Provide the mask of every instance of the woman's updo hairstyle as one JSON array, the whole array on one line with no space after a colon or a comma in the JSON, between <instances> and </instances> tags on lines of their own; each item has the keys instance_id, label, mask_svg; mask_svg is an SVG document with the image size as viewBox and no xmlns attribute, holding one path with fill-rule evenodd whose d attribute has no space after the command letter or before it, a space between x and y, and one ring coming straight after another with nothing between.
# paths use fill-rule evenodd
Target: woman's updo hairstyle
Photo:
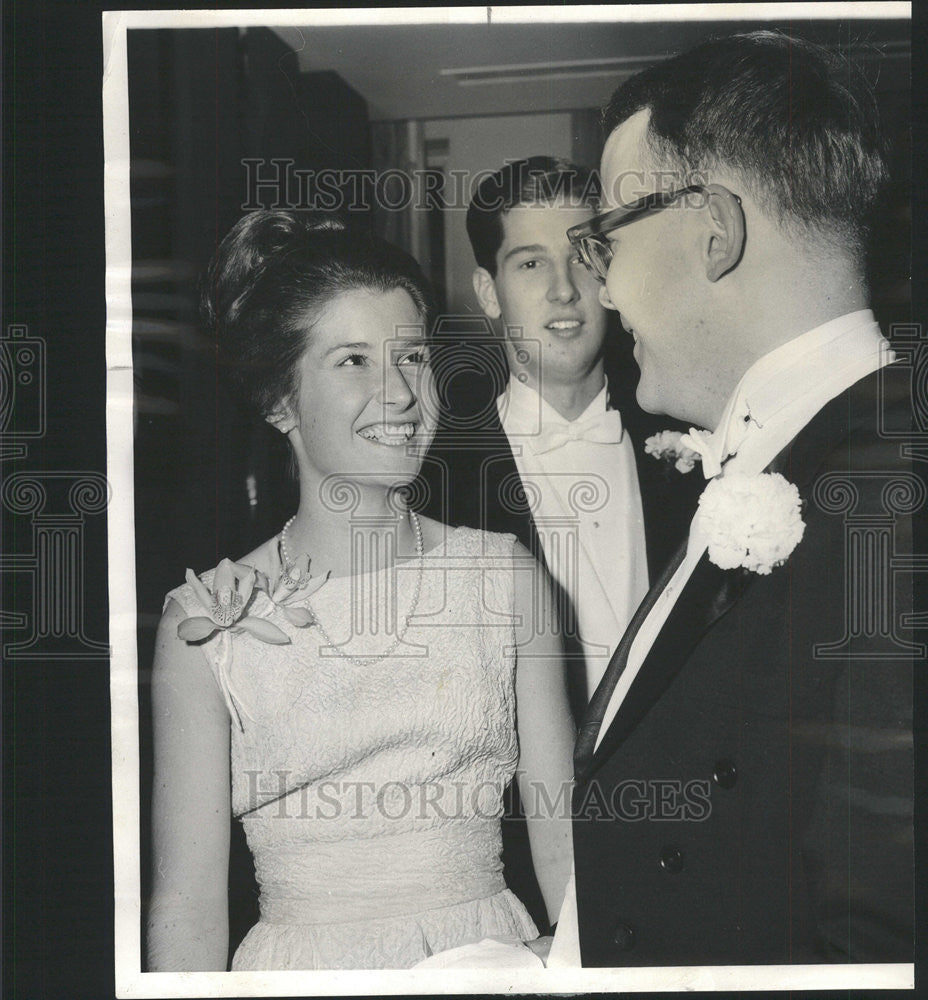
<instances>
[{"instance_id":1,"label":"woman's updo hairstyle","mask_svg":"<svg viewBox=\"0 0 928 1000\"><path fill-rule=\"evenodd\" d=\"M204 277L201 302L204 319L215 336L224 368L234 394L265 418L294 398L299 388L298 363L307 347L307 332L326 304L339 293L360 289L383 293L402 288L410 295L428 331L433 309L429 286L416 261L402 250L363 229L351 226L334 216L306 212L260 210L244 215L223 239Z\"/></svg>"}]
</instances>

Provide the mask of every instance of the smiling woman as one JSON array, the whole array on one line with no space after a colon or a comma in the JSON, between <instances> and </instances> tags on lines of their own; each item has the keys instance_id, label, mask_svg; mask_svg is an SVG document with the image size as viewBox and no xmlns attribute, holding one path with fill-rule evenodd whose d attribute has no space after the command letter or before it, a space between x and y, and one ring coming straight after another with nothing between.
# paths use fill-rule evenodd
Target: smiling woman
<instances>
[{"instance_id":1,"label":"smiling woman","mask_svg":"<svg viewBox=\"0 0 928 1000\"><path fill-rule=\"evenodd\" d=\"M382 292L358 288L339 293L312 322L307 347L298 367L299 387L293 399L284 402L269 418L274 426L288 434L303 482L317 493L325 475L359 473L363 482L375 488L397 486L416 475L423 450L431 438L435 423L423 317L409 293L401 287Z\"/></svg>"},{"instance_id":2,"label":"smiling woman","mask_svg":"<svg viewBox=\"0 0 928 1000\"><path fill-rule=\"evenodd\" d=\"M153 887L147 920L150 971L225 969L229 942L227 897L230 811L243 825L261 889L260 918L235 952L232 969L400 968L483 937L534 940L538 929L502 877L500 821L502 793L518 769L523 802L567 802L572 737L558 636L535 626L535 605L544 588L535 560L510 536L448 527L414 512L404 498L431 440L436 419L427 334L431 311L429 291L413 258L369 233L307 213L258 211L243 218L222 242L206 276L203 307L235 395L288 439L301 491L298 508L279 533L236 563L227 561L170 592L159 629L152 680L154 750ZM560 908L570 864L570 817L562 810L536 808L529 827L536 870L551 920Z\"/></svg>"}]
</instances>

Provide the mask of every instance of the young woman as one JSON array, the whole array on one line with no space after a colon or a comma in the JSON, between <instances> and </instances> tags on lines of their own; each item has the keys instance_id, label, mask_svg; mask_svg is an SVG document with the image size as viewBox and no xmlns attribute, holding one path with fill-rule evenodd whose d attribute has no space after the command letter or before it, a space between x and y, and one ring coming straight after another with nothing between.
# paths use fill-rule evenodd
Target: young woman
<instances>
[{"instance_id":1,"label":"young woman","mask_svg":"<svg viewBox=\"0 0 928 1000\"><path fill-rule=\"evenodd\" d=\"M152 682L154 719L153 888L148 924L149 970L224 970L228 951L227 890L230 810L243 823L261 891L260 918L235 953L232 969L403 968L440 951L490 936L532 940L538 932L521 903L504 887L500 857L501 794L517 769L538 878L551 920L556 920L570 866L568 795L572 741L558 637L535 623L545 588L533 559L511 536L451 528L407 510L402 489L414 480L435 424L426 332L430 312L427 287L415 262L397 248L328 219L290 212L255 212L242 219L222 242L208 274L204 310L228 359L235 391L289 440L299 479L300 506L278 535L236 563L226 561L168 594L158 636Z\"/></svg>"}]
</instances>

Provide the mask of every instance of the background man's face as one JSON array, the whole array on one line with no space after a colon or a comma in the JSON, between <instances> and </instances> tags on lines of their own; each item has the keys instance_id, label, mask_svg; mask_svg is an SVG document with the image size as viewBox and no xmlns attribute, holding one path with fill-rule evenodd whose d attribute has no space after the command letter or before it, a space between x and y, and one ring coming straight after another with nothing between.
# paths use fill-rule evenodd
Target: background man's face
<instances>
[{"instance_id":1,"label":"background man's face","mask_svg":"<svg viewBox=\"0 0 928 1000\"><path fill-rule=\"evenodd\" d=\"M698 257L694 230L686 225L688 212L681 201L681 209L671 208L642 217L608 235L614 254L601 295L603 304L618 311L623 326L635 339L634 355L642 372L637 391L638 403L646 410L690 420L686 398L706 361L699 356L706 349L699 331L700 285L694 278L692 261ZM656 190L682 186L683 178L671 181L654 169L645 141L650 112L643 109L622 123L608 138L602 156L603 212L618 206L623 196L636 187L633 198Z\"/></svg>"},{"instance_id":2,"label":"background man's face","mask_svg":"<svg viewBox=\"0 0 928 1000\"><path fill-rule=\"evenodd\" d=\"M529 383L538 387L547 379L568 383L586 376L601 358L607 318L598 298L599 284L588 271L566 237L566 230L591 218L591 208L559 199L551 205L518 205L502 216L504 239L497 253L497 273L487 297L481 303L492 318L501 317L505 328L510 369L527 374Z\"/></svg>"}]
</instances>

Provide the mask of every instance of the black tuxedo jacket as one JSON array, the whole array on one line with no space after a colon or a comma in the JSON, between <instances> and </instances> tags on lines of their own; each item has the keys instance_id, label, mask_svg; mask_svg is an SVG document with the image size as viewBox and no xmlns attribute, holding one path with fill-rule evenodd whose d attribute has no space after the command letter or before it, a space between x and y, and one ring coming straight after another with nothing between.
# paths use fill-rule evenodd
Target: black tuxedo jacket
<instances>
[{"instance_id":1,"label":"black tuxedo jacket","mask_svg":"<svg viewBox=\"0 0 928 1000\"><path fill-rule=\"evenodd\" d=\"M717 568L703 555L595 753L595 735L619 667L615 656L588 710L577 744L574 837L581 953L584 966L913 961L912 668L917 649L900 623L912 609L911 575L898 561L912 550L912 512L924 503L924 487L901 454L900 438L912 425L907 374L894 366L860 381L821 410L774 463L802 496L805 535L785 565L766 575Z\"/></svg>"}]
</instances>

